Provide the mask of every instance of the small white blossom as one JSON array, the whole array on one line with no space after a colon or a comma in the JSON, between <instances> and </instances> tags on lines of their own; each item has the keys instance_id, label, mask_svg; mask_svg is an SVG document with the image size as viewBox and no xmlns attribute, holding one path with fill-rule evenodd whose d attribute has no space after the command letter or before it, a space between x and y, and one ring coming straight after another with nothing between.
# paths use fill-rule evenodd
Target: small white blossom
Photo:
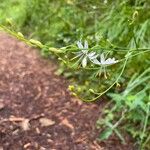
<instances>
[{"instance_id":1,"label":"small white blossom","mask_svg":"<svg viewBox=\"0 0 150 150\"><path fill-rule=\"evenodd\" d=\"M118 62L119 61L114 59L116 58L111 58L105 59L104 53L103 52L100 56L100 61L96 59L93 60L93 63L101 66L100 69L99 71L98 69L97 75L99 75L100 76L102 72L104 73L104 77L107 79L106 67L110 65L112 65Z\"/></svg>"},{"instance_id":2,"label":"small white blossom","mask_svg":"<svg viewBox=\"0 0 150 150\"><path fill-rule=\"evenodd\" d=\"M99 61L96 59L93 61L95 64L105 66L112 65L118 62L119 61L114 59L116 58L111 58L105 59L105 57L103 53L100 55L100 61Z\"/></svg>"},{"instance_id":3,"label":"small white blossom","mask_svg":"<svg viewBox=\"0 0 150 150\"><path fill-rule=\"evenodd\" d=\"M89 52L88 42L86 41L84 42L84 46L81 41L78 41L77 44L78 48L82 51L76 52L76 57L73 58L78 58L79 56L79 61L81 61L82 68L83 67L85 68L87 65L89 59L92 63L102 66L103 67L105 67L111 65L112 65L118 62L119 61L114 59L116 58L108 58L106 59L104 55L104 53L100 54L100 59L99 61L97 58L99 55L97 54L95 53L97 52Z\"/></svg>"},{"instance_id":4,"label":"small white blossom","mask_svg":"<svg viewBox=\"0 0 150 150\"><path fill-rule=\"evenodd\" d=\"M119 61L114 59L116 58L109 58L105 60L105 59L103 52L100 56L101 60L100 58L100 64L103 65L110 65L114 64L118 62Z\"/></svg>"},{"instance_id":5,"label":"small white blossom","mask_svg":"<svg viewBox=\"0 0 150 150\"><path fill-rule=\"evenodd\" d=\"M80 57L81 60L82 58L81 63L83 68L84 66L84 69L87 65L88 59L93 62L93 60L97 58L98 55L96 55L96 52L89 52L88 46L88 42L86 41L84 42L84 46L81 41L78 41L77 44L78 48L82 50L81 51L76 53L78 55L74 58Z\"/></svg>"}]
</instances>

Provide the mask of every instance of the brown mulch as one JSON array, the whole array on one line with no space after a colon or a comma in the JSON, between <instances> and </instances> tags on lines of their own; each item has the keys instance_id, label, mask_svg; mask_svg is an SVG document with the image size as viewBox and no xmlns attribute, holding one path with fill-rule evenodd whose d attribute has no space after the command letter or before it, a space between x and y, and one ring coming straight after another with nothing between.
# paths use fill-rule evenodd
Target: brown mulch
<instances>
[{"instance_id":1,"label":"brown mulch","mask_svg":"<svg viewBox=\"0 0 150 150\"><path fill-rule=\"evenodd\" d=\"M132 150L132 145L129 139L127 139L127 145L122 145L119 140L115 137L105 142L98 143L97 139L99 132L94 125L101 114L101 109L104 105L104 103L90 103L88 104L80 101L70 95L67 89L67 81L61 77L55 76L56 65L49 61L41 57L37 50L31 48L19 41L9 36L4 33L0 33L0 150Z\"/></svg>"}]
</instances>

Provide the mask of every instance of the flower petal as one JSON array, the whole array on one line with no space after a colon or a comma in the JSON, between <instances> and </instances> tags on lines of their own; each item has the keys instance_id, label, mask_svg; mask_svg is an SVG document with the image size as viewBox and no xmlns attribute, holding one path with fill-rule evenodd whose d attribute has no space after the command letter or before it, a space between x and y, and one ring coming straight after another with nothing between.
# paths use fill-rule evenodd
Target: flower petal
<instances>
[{"instance_id":1,"label":"flower petal","mask_svg":"<svg viewBox=\"0 0 150 150\"><path fill-rule=\"evenodd\" d=\"M82 61L82 66L84 69L87 65L87 57L84 57Z\"/></svg>"},{"instance_id":2,"label":"flower petal","mask_svg":"<svg viewBox=\"0 0 150 150\"><path fill-rule=\"evenodd\" d=\"M88 49L88 43L85 39L84 45L84 49Z\"/></svg>"},{"instance_id":3,"label":"flower petal","mask_svg":"<svg viewBox=\"0 0 150 150\"><path fill-rule=\"evenodd\" d=\"M86 55L87 55L88 51L89 50L82 50L82 53Z\"/></svg>"},{"instance_id":4,"label":"flower petal","mask_svg":"<svg viewBox=\"0 0 150 150\"><path fill-rule=\"evenodd\" d=\"M97 65L98 65L102 64L96 59L91 59L91 63L92 62Z\"/></svg>"},{"instance_id":5,"label":"flower petal","mask_svg":"<svg viewBox=\"0 0 150 150\"><path fill-rule=\"evenodd\" d=\"M83 45L82 45L81 41L77 41L77 45L79 49L83 49Z\"/></svg>"},{"instance_id":6,"label":"flower petal","mask_svg":"<svg viewBox=\"0 0 150 150\"><path fill-rule=\"evenodd\" d=\"M105 61L104 53L103 52L100 56L100 62L103 64Z\"/></svg>"},{"instance_id":7,"label":"flower petal","mask_svg":"<svg viewBox=\"0 0 150 150\"><path fill-rule=\"evenodd\" d=\"M105 61L103 64L104 65L110 65L114 64L118 62L119 61L115 60L115 58L109 58L106 60Z\"/></svg>"},{"instance_id":8,"label":"flower petal","mask_svg":"<svg viewBox=\"0 0 150 150\"><path fill-rule=\"evenodd\" d=\"M87 55L90 57L92 57L97 53L95 52L91 52Z\"/></svg>"}]
</instances>

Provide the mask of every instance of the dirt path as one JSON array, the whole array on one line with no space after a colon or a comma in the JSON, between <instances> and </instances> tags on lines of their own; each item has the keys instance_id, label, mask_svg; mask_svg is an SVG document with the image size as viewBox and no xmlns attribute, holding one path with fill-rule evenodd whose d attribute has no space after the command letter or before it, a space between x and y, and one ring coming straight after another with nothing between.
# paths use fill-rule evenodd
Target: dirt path
<instances>
[{"instance_id":1,"label":"dirt path","mask_svg":"<svg viewBox=\"0 0 150 150\"><path fill-rule=\"evenodd\" d=\"M103 150L130 150L130 144L122 145L115 139L109 141L105 143L98 143L96 139L99 133L95 128L95 123L100 114L100 107L103 107L103 104L86 104L70 96L67 90L67 82L61 77L56 76L54 73L56 66L48 61L41 58L38 51L30 48L23 43L3 33L0 33L0 150Z\"/></svg>"}]
</instances>

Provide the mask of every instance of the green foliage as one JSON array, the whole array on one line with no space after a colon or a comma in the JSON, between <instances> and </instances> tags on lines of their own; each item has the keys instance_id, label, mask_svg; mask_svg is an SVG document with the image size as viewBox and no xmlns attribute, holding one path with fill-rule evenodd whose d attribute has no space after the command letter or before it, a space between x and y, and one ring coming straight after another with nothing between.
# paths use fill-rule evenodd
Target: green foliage
<instances>
[{"instance_id":1,"label":"green foliage","mask_svg":"<svg viewBox=\"0 0 150 150\"><path fill-rule=\"evenodd\" d=\"M58 1L52 0L51 1L47 0L44 1L40 0L33 1L27 0L27 8L28 6L27 15L27 19L25 23L25 26L23 26L23 29L26 34L28 33L31 37L35 37L37 38L44 43L50 45L61 46L72 42L75 40L79 39L81 35L86 34L85 36L91 32L91 24L94 24L89 20L92 20L93 15L87 15L88 11L81 8L81 7L84 2L85 1L73 2L75 1L66 0L62 0ZM84 33L85 28L87 28L87 33ZM88 20L90 23L87 23Z\"/></svg>"},{"instance_id":2,"label":"green foliage","mask_svg":"<svg viewBox=\"0 0 150 150\"><path fill-rule=\"evenodd\" d=\"M145 146L145 145L149 146L148 143L150 142L149 139L150 127L149 129L150 121L150 92L149 94L150 88L150 84L146 84L150 82L150 75L149 77L150 72L150 68L146 70L143 73L138 76L137 75L133 76L126 87L123 92L119 93L108 93L108 96L111 97L114 102L114 106L111 110L105 111L106 118L105 121L110 122L114 122L121 118L120 117L119 115L116 115L116 117L111 117L109 116L115 114L120 114L124 111L127 111L124 113L124 117L119 129L125 129L132 134L133 137L138 139L138 143L141 147L142 150ZM107 127L107 123L103 123L103 125Z\"/></svg>"},{"instance_id":3,"label":"green foliage","mask_svg":"<svg viewBox=\"0 0 150 150\"><path fill-rule=\"evenodd\" d=\"M107 139L113 133L119 137L124 144L125 141L120 131L126 131L132 135L136 139L140 149L150 149L150 127L150 67L149 69L150 62L149 58L150 46L150 42L148 38L150 35L150 10L149 12L150 2L147 0L95 0L62 0L58 1L54 0L45 0L44 2L41 0L5 0L0 5L0 23L10 28L12 30L4 30L30 45L40 47L42 56L53 58L53 53L60 63L57 74L61 74L70 79L72 84L69 88L73 95L82 95L81 99L87 100L88 97L88 102L96 100L104 94L106 93L111 100L111 105L108 105L104 111L105 119L98 121L97 125L104 128L104 130L100 136L101 141ZM106 58L113 60L114 56L118 61L117 63L109 66L100 64L97 61L101 62L103 53ZM87 39L89 48L85 47L81 48L75 43L81 39ZM14 29L21 32L31 40L26 39L19 33L10 32Z\"/></svg>"},{"instance_id":4,"label":"green foliage","mask_svg":"<svg viewBox=\"0 0 150 150\"><path fill-rule=\"evenodd\" d=\"M4 1L1 1L0 4L0 23L2 24L14 26L14 28L20 28L24 23L26 19L26 0L21 0L23 1L17 0L8 0Z\"/></svg>"}]
</instances>

